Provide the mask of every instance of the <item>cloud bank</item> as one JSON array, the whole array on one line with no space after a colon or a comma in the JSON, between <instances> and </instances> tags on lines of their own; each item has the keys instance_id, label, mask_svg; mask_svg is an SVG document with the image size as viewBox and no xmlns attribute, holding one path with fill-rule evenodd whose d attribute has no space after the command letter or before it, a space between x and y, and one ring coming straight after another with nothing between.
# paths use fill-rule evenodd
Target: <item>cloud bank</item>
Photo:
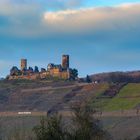
<instances>
[{"instance_id":1,"label":"cloud bank","mask_svg":"<svg viewBox=\"0 0 140 140\"><path fill-rule=\"evenodd\" d=\"M91 29L95 30L99 29L103 29L107 30L108 29L115 30L121 28L129 29L138 26L138 22L140 18L140 4L125 4L118 6L114 7L110 7L94 8L85 9L75 10L70 10L54 12L47 12L44 14L44 18L46 21L46 25L52 26L53 28L56 27L59 29L63 29L65 31L75 31L75 29L80 30L86 29L86 30L90 28Z\"/></svg>"},{"instance_id":2,"label":"cloud bank","mask_svg":"<svg viewBox=\"0 0 140 140\"><path fill-rule=\"evenodd\" d=\"M138 24L140 20L140 4L125 4L114 7L89 8L86 8L74 10L67 9L69 10L61 10L52 12L44 10L40 4L38 3L27 4L26 2L21 4L13 3L9 3L8 0L2 4L0 4L0 34L5 35L13 36L14 35L20 37L18 36L32 37L36 36L37 37L42 35L50 36L54 34L54 35L58 33L62 34L72 33L77 35L78 33L89 34L96 33L102 31L108 31L116 33L119 33L118 30L122 31L131 31L129 30L136 31L139 26ZM64 0L58 0L58 2L66 3L64 1ZM72 3L80 3L77 1L69 1Z\"/></svg>"}]
</instances>

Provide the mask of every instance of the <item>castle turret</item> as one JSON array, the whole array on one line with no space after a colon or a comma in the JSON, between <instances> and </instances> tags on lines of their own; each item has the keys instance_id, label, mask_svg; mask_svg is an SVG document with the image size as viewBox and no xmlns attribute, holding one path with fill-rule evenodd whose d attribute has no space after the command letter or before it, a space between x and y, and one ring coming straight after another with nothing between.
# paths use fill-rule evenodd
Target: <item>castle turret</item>
<instances>
[{"instance_id":1,"label":"castle turret","mask_svg":"<svg viewBox=\"0 0 140 140\"><path fill-rule=\"evenodd\" d=\"M64 69L68 69L69 67L69 55L63 55L62 58L62 68Z\"/></svg>"},{"instance_id":2,"label":"castle turret","mask_svg":"<svg viewBox=\"0 0 140 140\"><path fill-rule=\"evenodd\" d=\"M21 71L22 71L27 69L27 59L21 59Z\"/></svg>"}]
</instances>

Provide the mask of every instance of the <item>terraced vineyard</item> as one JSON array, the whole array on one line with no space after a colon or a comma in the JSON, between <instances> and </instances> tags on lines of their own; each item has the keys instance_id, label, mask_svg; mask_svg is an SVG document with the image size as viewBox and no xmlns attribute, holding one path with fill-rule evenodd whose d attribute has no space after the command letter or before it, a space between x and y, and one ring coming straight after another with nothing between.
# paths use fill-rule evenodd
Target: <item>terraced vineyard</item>
<instances>
[{"instance_id":1,"label":"terraced vineyard","mask_svg":"<svg viewBox=\"0 0 140 140\"><path fill-rule=\"evenodd\" d=\"M42 81L34 82L27 82L21 81L23 82L8 83L10 82L4 83L0 83L0 112L7 111L45 111L51 113L58 111L64 111L70 110L71 105L76 103L90 100L103 91L107 88L108 88L107 84L96 84L90 83L92 84L84 83L66 82L64 83L63 81L59 82L51 83L46 83Z\"/></svg>"},{"instance_id":2,"label":"terraced vineyard","mask_svg":"<svg viewBox=\"0 0 140 140\"><path fill-rule=\"evenodd\" d=\"M137 109L135 108L139 109L140 105L140 84L138 83L130 83L121 88L118 94L117 94L113 97L103 96L103 94L98 95L96 99L92 102L93 107L98 108L103 111L113 111L122 110Z\"/></svg>"},{"instance_id":3,"label":"terraced vineyard","mask_svg":"<svg viewBox=\"0 0 140 140\"><path fill-rule=\"evenodd\" d=\"M35 82L30 81L26 82L27 81L14 81L12 82L1 82L0 85L0 111L22 111L26 110L37 111L47 111L51 112L69 110L71 105L77 102L81 102L87 100L91 100L91 103L90 101L92 107L102 111L109 111L126 110L130 109L139 108L140 104L140 83L130 83L126 85L125 83L116 84L110 85L108 83L96 84L87 84L81 83L83 84L72 82L62 82L64 81L58 82L38 81L33 81Z\"/></svg>"},{"instance_id":4,"label":"terraced vineyard","mask_svg":"<svg viewBox=\"0 0 140 140\"><path fill-rule=\"evenodd\" d=\"M109 101L107 105L105 106L105 110L111 111L116 110L126 110L130 109L139 108L140 102L140 84L135 83L131 83L127 85L122 89L121 90L117 96Z\"/></svg>"}]
</instances>

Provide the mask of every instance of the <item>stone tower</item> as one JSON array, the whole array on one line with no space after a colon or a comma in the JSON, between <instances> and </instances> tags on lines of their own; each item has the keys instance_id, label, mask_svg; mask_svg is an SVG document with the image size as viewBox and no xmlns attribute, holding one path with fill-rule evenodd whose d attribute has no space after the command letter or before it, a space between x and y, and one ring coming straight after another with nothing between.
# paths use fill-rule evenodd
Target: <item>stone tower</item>
<instances>
[{"instance_id":1,"label":"stone tower","mask_svg":"<svg viewBox=\"0 0 140 140\"><path fill-rule=\"evenodd\" d=\"M27 59L21 59L21 71L22 71L27 69Z\"/></svg>"},{"instance_id":2,"label":"stone tower","mask_svg":"<svg viewBox=\"0 0 140 140\"><path fill-rule=\"evenodd\" d=\"M62 58L62 68L64 69L68 69L69 67L69 55L63 55Z\"/></svg>"}]
</instances>

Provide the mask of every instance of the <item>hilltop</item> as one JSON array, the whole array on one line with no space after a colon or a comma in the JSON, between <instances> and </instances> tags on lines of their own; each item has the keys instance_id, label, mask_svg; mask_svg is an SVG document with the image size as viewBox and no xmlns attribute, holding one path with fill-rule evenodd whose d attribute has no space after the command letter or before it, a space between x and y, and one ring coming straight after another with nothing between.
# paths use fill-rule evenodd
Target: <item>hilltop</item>
<instances>
[{"instance_id":1,"label":"hilltop","mask_svg":"<svg viewBox=\"0 0 140 140\"><path fill-rule=\"evenodd\" d=\"M124 72L119 71L115 72L110 72L102 73L91 75L90 76L93 81L106 82L112 83L111 82L115 83L119 82L118 83L126 82L127 83L135 83L140 82L140 71L132 71Z\"/></svg>"}]
</instances>

